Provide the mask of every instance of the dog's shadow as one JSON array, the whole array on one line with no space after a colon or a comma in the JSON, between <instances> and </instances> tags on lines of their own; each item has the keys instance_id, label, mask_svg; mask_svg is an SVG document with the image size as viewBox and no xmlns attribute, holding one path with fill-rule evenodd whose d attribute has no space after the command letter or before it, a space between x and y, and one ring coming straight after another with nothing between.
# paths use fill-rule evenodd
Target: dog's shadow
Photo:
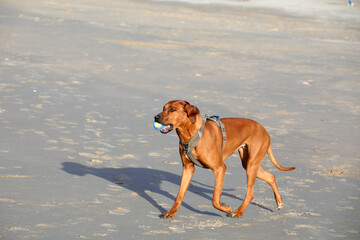
<instances>
[{"instance_id":1,"label":"dog's shadow","mask_svg":"<svg viewBox=\"0 0 360 240\"><path fill-rule=\"evenodd\" d=\"M72 162L63 162L62 170L72 175L83 176L90 174L109 181L120 186L128 189L136 193L155 207L163 214L167 210L157 203L147 192L159 194L169 198L174 202L176 197L168 192L161 189L161 183L166 181L179 186L181 179L179 175L159 170L144 168L95 168ZM192 182L187 190L212 201L213 187L193 181ZM192 211L197 213L215 216L219 216L221 215L211 212L205 211L201 211L192 207L183 200L182 206ZM242 201L244 200L242 199L230 194L223 192L223 195L238 199ZM252 203L263 209L271 211L272 210L256 203Z\"/></svg>"}]
</instances>

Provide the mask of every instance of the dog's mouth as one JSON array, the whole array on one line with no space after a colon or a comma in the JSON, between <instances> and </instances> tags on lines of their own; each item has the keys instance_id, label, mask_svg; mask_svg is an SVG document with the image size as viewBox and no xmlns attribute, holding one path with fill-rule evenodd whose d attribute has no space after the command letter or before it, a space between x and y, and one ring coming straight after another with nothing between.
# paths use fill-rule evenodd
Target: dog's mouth
<instances>
[{"instance_id":1,"label":"dog's mouth","mask_svg":"<svg viewBox=\"0 0 360 240\"><path fill-rule=\"evenodd\" d=\"M166 124L164 125L158 122L154 122L153 124L154 128L164 134L168 133L173 130L173 125L171 124Z\"/></svg>"},{"instance_id":2,"label":"dog's mouth","mask_svg":"<svg viewBox=\"0 0 360 240\"><path fill-rule=\"evenodd\" d=\"M173 130L173 125L171 124L166 124L168 125L163 125L163 128L161 129L160 130L161 133L166 134Z\"/></svg>"}]
</instances>

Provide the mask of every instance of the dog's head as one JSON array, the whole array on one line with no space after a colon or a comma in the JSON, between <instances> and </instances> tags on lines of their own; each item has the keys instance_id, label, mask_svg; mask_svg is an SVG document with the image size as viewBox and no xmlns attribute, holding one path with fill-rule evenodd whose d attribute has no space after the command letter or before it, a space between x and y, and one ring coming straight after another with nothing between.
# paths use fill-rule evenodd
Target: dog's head
<instances>
[{"instance_id":1,"label":"dog's head","mask_svg":"<svg viewBox=\"0 0 360 240\"><path fill-rule=\"evenodd\" d=\"M155 122L161 123L165 127L160 131L165 134L175 129L181 128L188 124L194 124L196 121L196 115L201 113L200 112L197 107L192 105L186 101L180 100L171 101L164 105L162 112L155 116Z\"/></svg>"}]
</instances>

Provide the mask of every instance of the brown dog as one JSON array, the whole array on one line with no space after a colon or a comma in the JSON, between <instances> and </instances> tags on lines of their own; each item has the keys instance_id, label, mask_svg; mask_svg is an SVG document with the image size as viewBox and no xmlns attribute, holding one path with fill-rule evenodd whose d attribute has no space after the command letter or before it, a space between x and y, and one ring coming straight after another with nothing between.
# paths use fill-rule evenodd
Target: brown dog
<instances>
[{"instance_id":1,"label":"brown dog","mask_svg":"<svg viewBox=\"0 0 360 240\"><path fill-rule=\"evenodd\" d=\"M258 178L267 182L271 187L274 193L278 209L282 208L283 202L278 190L274 176L262 168L261 161L267 153L273 164L279 169L285 171L292 170L296 168L284 168L277 162L273 154L270 144L270 136L262 125L250 119L238 118L222 118L221 121L225 127L226 140L223 147L223 141L222 132L219 126L213 121L206 121L203 133L200 140L192 152L193 156L205 167L211 169L215 175L215 184L212 203L215 208L221 211L231 214L232 217L241 217L247 207L253 199L255 179ZM177 100L168 102L163 108L163 111L155 116L155 121L164 125L161 133L167 133L175 129L180 140L186 143L190 141L192 137L203 125L203 120L197 107L192 105L185 101ZM246 170L247 178L247 192L244 201L240 207L233 212L230 207L222 204L220 200L226 168L225 160L237 150L238 149L243 166ZM176 199L170 211L164 213L163 217L170 218L174 217L181 204L185 194L190 184L195 169L194 164L185 154L182 145L180 144L180 153L183 165L183 170L180 188Z\"/></svg>"}]
</instances>

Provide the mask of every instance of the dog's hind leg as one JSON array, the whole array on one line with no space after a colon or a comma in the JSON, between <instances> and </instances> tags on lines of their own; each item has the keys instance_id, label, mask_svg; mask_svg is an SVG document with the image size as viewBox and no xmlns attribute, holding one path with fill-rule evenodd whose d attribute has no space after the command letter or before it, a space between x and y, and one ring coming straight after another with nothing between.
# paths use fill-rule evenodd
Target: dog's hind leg
<instances>
[{"instance_id":1,"label":"dog's hind leg","mask_svg":"<svg viewBox=\"0 0 360 240\"><path fill-rule=\"evenodd\" d=\"M280 209L283 207L283 202L281 197L276 183L275 176L268 172L263 169L262 166L260 166L257 172L257 178L261 179L268 183L271 187L274 193L275 199L279 210Z\"/></svg>"},{"instance_id":2,"label":"dog's hind leg","mask_svg":"<svg viewBox=\"0 0 360 240\"><path fill-rule=\"evenodd\" d=\"M243 202L240 207L231 214L232 217L235 217L240 218L243 214L247 207L251 202L254 196L254 187L257 174L257 170L256 166L250 166L252 167L248 167L246 172L247 174L247 190L245 198Z\"/></svg>"},{"instance_id":3,"label":"dog's hind leg","mask_svg":"<svg viewBox=\"0 0 360 240\"><path fill-rule=\"evenodd\" d=\"M257 177L259 168L262 160L265 156L267 147L263 145L257 145L253 144L250 149L248 145L239 147L239 151L243 166L246 170L247 178L247 190L245 198L241 206L232 213L232 217L241 217L248 206L251 202L254 196L254 191L255 181Z\"/></svg>"}]
</instances>

